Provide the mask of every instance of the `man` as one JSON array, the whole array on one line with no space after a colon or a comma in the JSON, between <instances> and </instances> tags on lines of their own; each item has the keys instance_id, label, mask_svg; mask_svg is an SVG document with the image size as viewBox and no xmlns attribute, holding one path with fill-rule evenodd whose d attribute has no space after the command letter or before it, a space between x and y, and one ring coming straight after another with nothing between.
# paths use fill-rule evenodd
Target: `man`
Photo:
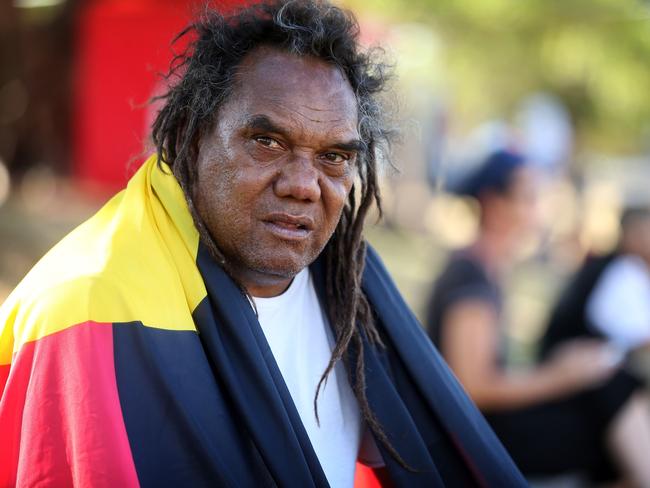
<instances>
[{"instance_id":1,"label":"man","mask_svg":"<svg viewBox=\"0 0 650 488\"><path fill-rule=\"evenodd\" d=\"M367 250L362 235L363 220L373 200L378 202L377 157L391 133L383 124L376 96L383 88L384 69L358 50L356 22L348 13L322 2L283 2L252 7L226 18L212 12L190 30L196 35L152 129L157 152L101 211L62 241L29 273L0 310L4 394L0 406L0 485L169 486L353 486L356 458L382 471L382 479L396 486L522 486L526 484L484 421L429 344L372 250Z\"/></svg>"}]
</instances>

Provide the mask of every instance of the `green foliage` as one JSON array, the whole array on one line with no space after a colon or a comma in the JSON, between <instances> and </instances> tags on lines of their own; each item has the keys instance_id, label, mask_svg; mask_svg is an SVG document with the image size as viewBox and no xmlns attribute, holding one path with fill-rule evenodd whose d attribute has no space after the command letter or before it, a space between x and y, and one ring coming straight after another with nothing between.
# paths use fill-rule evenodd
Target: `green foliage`
<instances>
[{"instance_id":1,"label":"green foliage","mask_svg":"<svg viewBox=\"0 0 650 488\"><path fill-rule=\"evenodd\" d=\"M567 105L576 125L579 146L611 151L638 151L650 131L650 4L637 0L366 0L352 0L347 3L363 17L367 15L383 17L386 23L415 22L429 26L443 45L443 63L437 68L445 71L446 83L453 89L453 111L468 124L491 116L508 116L526 94L542 90L554 93Z\"/></svg>"}]
</instances>

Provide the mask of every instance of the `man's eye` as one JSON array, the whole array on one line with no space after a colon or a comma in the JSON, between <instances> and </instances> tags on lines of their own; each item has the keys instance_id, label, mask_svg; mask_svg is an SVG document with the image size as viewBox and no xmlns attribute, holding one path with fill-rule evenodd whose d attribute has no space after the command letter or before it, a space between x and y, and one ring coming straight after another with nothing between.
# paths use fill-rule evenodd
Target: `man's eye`
<instances>
[{"instance_id":1,"label":"man's eye","mask_svg":"<svg viewBox=\"0 0 650 488\"><path fill-rule=\"evenodd\" d=\"M338 153L330 152L331 153L326 153L322 156L330 163L337 164L342 164L349 160L351 158L347 155Z\"/></svg>"},{"instance_id":2,"label":"man's eye","mask_svg":"<svg viewBox=\"0 0 650 488\"><path fill-rule=\"evenodd\" d=\"M253 138L257 142L267 147L272 148L277 148L281 147L278 141L270 137L264 136L257 136Z\"/></svg>"}]
</instances>

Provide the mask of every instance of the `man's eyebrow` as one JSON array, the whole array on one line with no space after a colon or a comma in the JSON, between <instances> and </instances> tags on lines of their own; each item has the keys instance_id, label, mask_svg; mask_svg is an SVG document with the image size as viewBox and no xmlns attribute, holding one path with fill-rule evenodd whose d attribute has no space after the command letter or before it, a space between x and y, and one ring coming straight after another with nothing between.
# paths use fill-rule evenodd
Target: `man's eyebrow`
<instances>
[{"instance_id":1,"label":"man's eyebrow","mask_svg":"<svg viewBox=\"0 0 650 488\"><path fill-rule=\"evenodd\" d=\"M266 132L275 133L283 135L286 135L286 131L274 123L265 115L253 115L246 121L245 126L250 130L258 130L262 132Z\"/></svg>"},{"instance_id":2,"label":"man's eyebrow","mask_svg":"<svg viewBox=\"0 0 650 488\"><path fill-rule=\"evenodd\" d=\"M287 137L288 135L287 131L273 122L268 116L261 114L257 114L248 118L244 126L249 130L259 131L267 133L275 133ZM352 139L354 140L333 143L328 146L329 148L349 152L362 152L366 149L366 145L361 139Z\"/></svg>"},{"instance_id":3,"label":"man's eyebrow","mask_svg":"<svg viewBox=\"0 0 650 488\"><path fill-rule=\"evenodd\" d=\"M333 149L336 149L348 152L363 152L366 148L366 144L360 140L356 139L351 141L336 143L329 146Z\"/></svg>"}]
</instances>

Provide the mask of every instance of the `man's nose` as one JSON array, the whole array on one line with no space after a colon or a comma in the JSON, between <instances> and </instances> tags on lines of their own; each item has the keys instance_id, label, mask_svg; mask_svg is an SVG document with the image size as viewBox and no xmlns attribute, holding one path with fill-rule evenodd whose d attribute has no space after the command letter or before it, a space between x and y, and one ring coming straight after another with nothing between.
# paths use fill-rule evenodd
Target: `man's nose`
<instances>
[{"instance_id":1,"label":"man's nose","mask_svg":"<svg viewBox=\"0 0 650 488\"><path fill-rule=\"evenodd\" d=\"M316 202L320 199L321 193L318 171L310 157L304 156L295 156L283 166L275 182L274 189L276 194L280 197L291 197L299 200Z\"/></svg>"}]
</instances>

